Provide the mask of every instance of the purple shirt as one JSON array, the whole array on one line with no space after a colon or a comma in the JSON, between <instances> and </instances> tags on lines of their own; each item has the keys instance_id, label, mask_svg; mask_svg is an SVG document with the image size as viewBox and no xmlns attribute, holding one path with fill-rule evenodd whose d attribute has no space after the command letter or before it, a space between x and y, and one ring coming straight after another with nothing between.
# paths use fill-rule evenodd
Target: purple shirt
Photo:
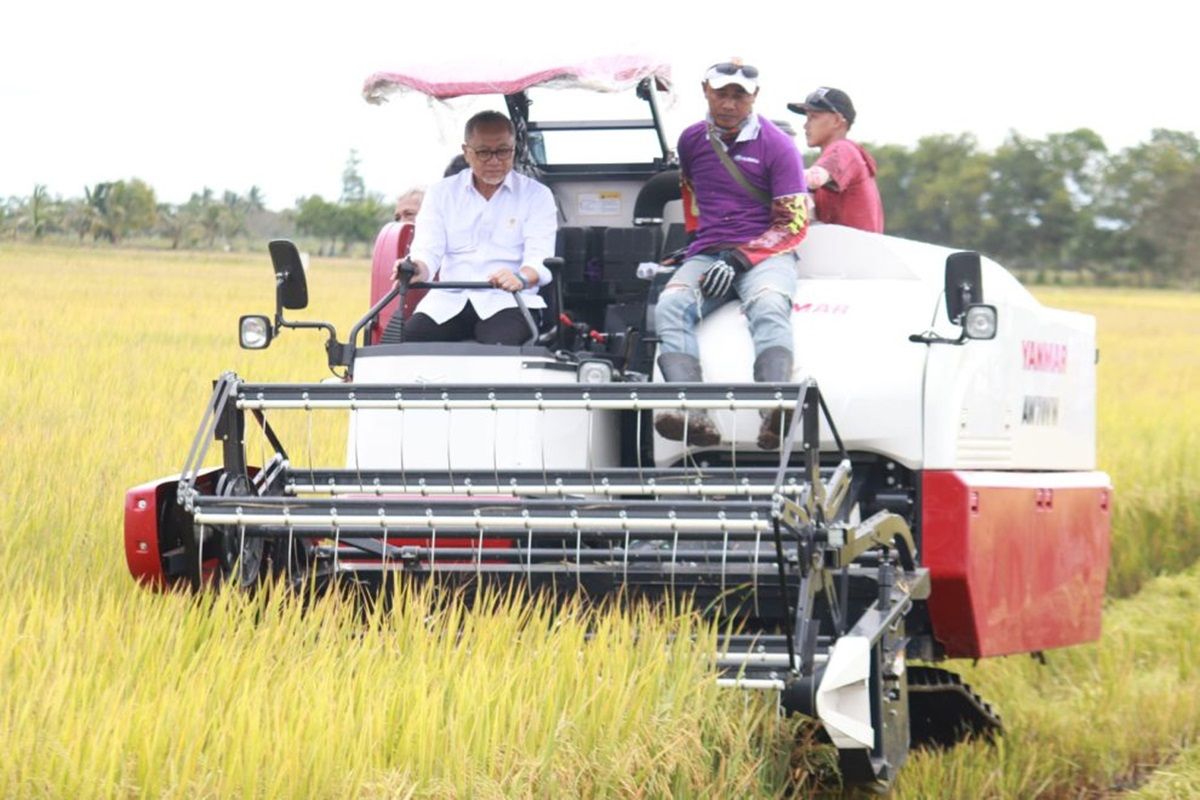
<instances>
[{"instance_id":1,"label":"purple shirt","mask_svg":"<svg viewBox=\"0 0 1200 800\"><path fill-rule=\"evenodd\" d=\"M697 235L686 252L689 257L722 245L745 244L762 235L772 224L771 209L752 196L732 177L711 145L707 134L708 122L702 121L689 127L681 134L677 149L684 181L690 183L698 212ZM803 159L791 137L761 115L756 115L726 150L750 183L774 198L806 193L807 189L803 174Z\"/></svg>"}]
</instances>

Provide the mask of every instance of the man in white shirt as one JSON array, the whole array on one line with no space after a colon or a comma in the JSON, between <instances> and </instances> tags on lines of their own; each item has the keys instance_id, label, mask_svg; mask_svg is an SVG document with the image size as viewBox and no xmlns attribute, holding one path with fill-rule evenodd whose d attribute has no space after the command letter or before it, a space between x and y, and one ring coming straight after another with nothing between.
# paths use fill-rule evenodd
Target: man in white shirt
<instances>
[{"instance_id":1,"label":"man in white shirt","mask_svg":"<svg viewBox=\"0 0 1200 800\"><path fill-rule=\"evenodd\" d=\"M546 308L536 289L553 278L542 262L554 254L558 212L549 188L512 170L515 148L515 132L511 121L500 112L486 111L473 116L465 126L463 153L470 168L440 181L429 188L417 216L410 257L417 270L413 281L427 281L437 273L444 282L489 282L494 289L433 289L423 298L404 327L404 341L475 341L492 344L520 345L530 338L530 330L511 292L521 290L528 309Z\"/></svg>"}]
</instances>

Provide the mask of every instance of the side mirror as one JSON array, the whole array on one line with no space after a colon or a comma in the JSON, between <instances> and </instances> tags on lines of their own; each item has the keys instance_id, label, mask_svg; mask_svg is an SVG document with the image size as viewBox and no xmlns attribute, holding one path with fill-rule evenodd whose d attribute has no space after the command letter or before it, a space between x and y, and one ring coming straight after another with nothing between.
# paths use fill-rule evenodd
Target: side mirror
<instances>
[{"instance_id":1,"label":"side mirror","mask_svg":"<svg viewBox=\"0 0 1200 800\"><path fill-rule=\"evenodd\" d=\"M976 251L955 252L947 258L945 273L945 296L948 319L955 324L962 324L962 319L968 307L983 303L983 294L980 257Z\"/></svg>"},{"instance_id":2,"label":"side mirror","mask_svg":"<svg viewBox=\"0 0 1200 800\"><path fill-rule=\"evenodd\" d=\"M295 310L307 308L308 297L305 273L299 252L294 243L288 240L273 240L267 244L276 278L276 295L277 309L287 308Z\"/></svg>"},{"instance_id":3,"label":"side mirror","mask_svg":"<svg viewBox=\"0 0 1200 800\"><path fill-rule=\"evenodd\" d=\"M976 251L960 251L952 254L947 258L945 272L945 298L947 315L952 323L963 328L957 339L945 338L931 329L923 333L910 335L908 340L916 343L962 345L969 340L989 340L995 338L998 328L998 314L996 306L983 304L981 259Z\"/></svg>"}]
</instances>

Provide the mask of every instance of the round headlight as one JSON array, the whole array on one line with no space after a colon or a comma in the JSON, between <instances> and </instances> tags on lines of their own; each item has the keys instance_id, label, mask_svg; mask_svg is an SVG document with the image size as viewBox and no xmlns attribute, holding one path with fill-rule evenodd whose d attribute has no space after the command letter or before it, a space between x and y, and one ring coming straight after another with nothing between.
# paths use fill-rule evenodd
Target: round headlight
<instances>
[{"instance_id":1,"label":"round headlight","mask_svg":"<svg viewBox=\"0 0 1200 800\"><path fill-rule=\"evenodd\" d=\"M967 309L964 324L964 331L967 338L985 340L995 338L997 331L997 312L995 306L985 305L973 305Z\"/></svg>"}]
</instances>

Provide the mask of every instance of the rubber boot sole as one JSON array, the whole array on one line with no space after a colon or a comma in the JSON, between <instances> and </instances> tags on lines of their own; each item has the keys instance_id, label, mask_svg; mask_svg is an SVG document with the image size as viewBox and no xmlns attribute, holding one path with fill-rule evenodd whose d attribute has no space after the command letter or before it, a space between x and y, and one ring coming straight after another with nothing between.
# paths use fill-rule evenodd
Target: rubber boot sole
<instances>
[{"instance_id":1,"label":"rubber boot sole","mask_svg":"<svg viewBox=\"0 0 1200 800\"><path fill-rule=\"evenodd\" d=\"M686 424L687 441L689 445L700 447L710 447L719 444L721 440L720 433L712 419L705 413L692 413L687 415ZM656 416L654 424L657 432L665 438L675 441L683 441L685 430L685 415L677 412L665 412Z\"/></svg>"},{"instance_id":2,"label":"rubber boot sole","mask_svg":"<svg viewBox=\"0 0 1200 800\"><path fill-rule=\"evenodd\" d=\"M790 425L790 414L785 414L784 410L776 408L771 410L764 418L757 437L758 448L765 450L780 450L781 439L780 434L781 425L785 435Z\"/></svg>"}]
</instances>

